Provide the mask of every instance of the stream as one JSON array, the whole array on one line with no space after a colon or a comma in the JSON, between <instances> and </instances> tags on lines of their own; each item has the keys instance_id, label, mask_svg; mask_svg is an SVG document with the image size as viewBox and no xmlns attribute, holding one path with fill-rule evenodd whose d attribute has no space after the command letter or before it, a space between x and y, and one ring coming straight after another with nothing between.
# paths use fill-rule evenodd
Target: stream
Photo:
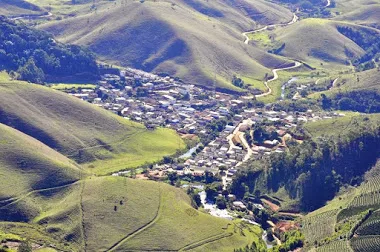
<instances>
[{"instance_id":1,"label":"stream","mask_svg":"<svg viewBox=\"0 0 380 252\"><path fill-rule=\"evenodd\" d=\"M285 96L285 92L286 86L297 80L297 79L296 77L292 77L289 81L283 84L281 88L281 100L284 100Z\"/></svg>"},{"instance_id":2,"label":"stream","mask_svg":"<svg viewBox=\"0 0 380 252\"><path fill-rule=\"evenodd\" d=\"M196 146L190 149L185 153L180 156L179 157L179 158L184 159L191 158L192 155L201 144L202 143L198 143Z\"/></svg>"},{"instance_id":3,"label":"stream","mask_svg":"<svg viewBox=\"0 0 380 252\"><path fill-rule=\"evenodd\" d=\"M235 218L225 209L222 210L217 208L216 204L213 203L215 202L210 202L206 200L206 191L202 190L199 194L203 205L205 210L206 210L213 216L223 218L230 220L232 220ZM264 242L268 250L274 246L268 241L267 236L267 232L264 230L261 237ZM254 225L261 227L262 226L258 223L244 218L242 220ZM198 189L203 189L203 187L204 186L198 186Z\"/></svg>"}]
</instances>

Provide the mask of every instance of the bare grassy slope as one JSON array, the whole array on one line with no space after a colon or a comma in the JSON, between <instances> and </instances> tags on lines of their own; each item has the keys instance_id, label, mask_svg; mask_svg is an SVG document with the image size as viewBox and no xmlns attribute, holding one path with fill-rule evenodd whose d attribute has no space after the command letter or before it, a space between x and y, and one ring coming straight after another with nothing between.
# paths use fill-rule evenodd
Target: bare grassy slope
<instances>
[{"instance_id":1,"label":"bare grassy slope","mask_svg":"<svg viewBox=\"0 0 380 252\"><path fill-rule=\"evenodd\" d=\"M37 190L69 184L79 179L80 170L75 163L42 143L16 130L2 124L0 124L0 177L2 177L2 181L0 184L0 200L5 200L9 198L14 197L32 190Z\"/></svg>"},{"instance_id":2,"label":"bare grassy slope","mask_svg":"<svg viewBox=\"0 0 380 252\"><path fill-rule=\"evenodd\" d=\"M163 1L146 1L142 3L135 1L99 8L98 12L40 26L41 28L53 33L61 40L65 42L75 43L88 46L104 59L150 71L163 72L178 76L190 82L212 85L215 78L221 86L231 86L230 82L233 74L262 80L265 74L270 72L268 68L272 68L283 64L287 61L251 46L244 45L241 33L257 26L254 21L244 14L240 7L231 7L229 1L221 2L217 4L213 1L206 1L180 1L173 4ZM285 11L279 19L269 18L270 22L280 22L291 19L290 11ZM200 12L199 8L204 8L212 10L217 13L210 17ZM254 3L248 0L244 5L248 8ZM202 3L202 7L194 6L196 2ZM262 1L257 5L266 6Z\"/></svg>"},{"instance_id":3,"label":"bare grassy slope","mask_svg":"<svg viewBox=\"0 0 380 252\"><path fill-rule=\"evenodd\" d=\"M364 53L363 49L348 38L343 35L337 30L337 26L342 25L346 26L348 24L340 24L339 22L335 22L319 19L306 19L289 26L280 28L275 31L278 40L285 43L285 47L281 52L282 55L299 59L304 61L317 67L319 62L329 66L346 65L349 58L348 55L358 56Z\"/></svg>"},{"instance_id":4,"label":"bare grassy slope","mask_svg":"<svg viewBox=\"0 0 380 252\"><path fill-rule=\"evenodd\" d=\"M333 11L340 14L334 17L335 20L339 20L352 22L358 24L366 25L374 27L380 28L380 14L379 16L380 8L380 0L336 0L336 6Z\"/></svg>"},{"instance_id":5,"label":"bare grassy slope","mask_svg":"<svg viewBox=\"0 0 380 252\"><path fill-rule=\"evenodd\" d=\"M38 7L37 6L27 2L28 1L20 0L1 0L0 3L0 15L12 16L25 15L37 15L42 13L42 10Z\"/></svg>"}]
</instances>

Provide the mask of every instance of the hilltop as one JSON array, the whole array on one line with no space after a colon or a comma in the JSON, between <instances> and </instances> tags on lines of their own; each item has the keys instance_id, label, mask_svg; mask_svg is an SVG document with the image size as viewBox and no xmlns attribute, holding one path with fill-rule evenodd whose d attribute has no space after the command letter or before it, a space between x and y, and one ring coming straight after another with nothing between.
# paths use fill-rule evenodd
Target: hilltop
<instances>
[{"instance_id":1,"label":"hilltop","mask_svg":"<svg viewBox=\"0 0 380 252\"><path fill-rule=\"evenodd\" d=\"M179 149L184 148L184 143L173 131L166 129L147 130L144 126L124 119L105 110L58 91L42 86L15 81L10 81L5 74L0 82L0 122L19 130L31 136L68 157L80 163L92 163L88 171L103 174L141 165L147 162L157 161L166 155L172 155ZM102 161L113 160L104 165Z\"/></svg>"},{"instance_id":2,"label":"hilltop","mask_svg":"<svg viewBox=\"0 0 380 252\"><path fill-rule=\"evenodd\" d=\"M49 22L38 27L55 35L60 41L87 46L102 59L125 66L129 66L159 73L166 73L173 76L177 76L187 82L212 86L215 82L219 86L237 90L231 83L234 74L248 78L254 84L262 81L266 73L270 74L270 69L289 64L290 61L268 53L253 46L248 46L243 43L244 39L242 32L270 23L288 23L292 18L292 14L285 8L259 0L255 5L248 1L225 1L217 2L195 1L180 1L173 4L166 1L144 1L143 3L135 1L121 2L117 1L111 4L100 5L96 11L87 14L65 19L61 21Z\"/></svg>"}]
</instances>

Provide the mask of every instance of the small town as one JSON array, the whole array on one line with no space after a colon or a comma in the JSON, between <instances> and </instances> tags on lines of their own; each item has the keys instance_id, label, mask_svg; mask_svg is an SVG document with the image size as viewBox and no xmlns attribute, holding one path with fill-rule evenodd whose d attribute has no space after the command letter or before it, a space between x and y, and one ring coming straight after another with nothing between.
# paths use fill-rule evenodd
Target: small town
<instances>
[{"instance_id":1,"label":"small town","mask_svg":"<svg viewBox=\"0 0 380 252\"><path fill-rule=\"evenodd\" d=\"M198 86L181 83L169 76L163 77L132 68L126 68L118 74L104 74L95 89L79 89L67 91L71 95L94 104L130 120L142 123L148 128L165 127L175 130L185 139L204 139L190 148L187 152L178 158L184 162L179 163L155 164L149 172L150 178L161 178L172 172L176 173L180 176L190 174L194 176L203 176L207 170L215 175L223 171L222 181L225 187L230 183L238 167L250 159L260 159L271 154L284 152L287 147L287 141L293 140L301 143L303 138L292 131L299 125L306 122L344 116L335 112L314 112L310 110L304 112L290 111L292 112L275 111L266 106L261 108L249 108L247 97L229 94L203 88ZM253 127L265 124L260 141L256 141L253 135ZM210 133L217 132L214 139L210 139ZM121 171L113 175L121 175L126 172ZM226 125L217 123L223 120Z\"/></svg>"}]
</instances>

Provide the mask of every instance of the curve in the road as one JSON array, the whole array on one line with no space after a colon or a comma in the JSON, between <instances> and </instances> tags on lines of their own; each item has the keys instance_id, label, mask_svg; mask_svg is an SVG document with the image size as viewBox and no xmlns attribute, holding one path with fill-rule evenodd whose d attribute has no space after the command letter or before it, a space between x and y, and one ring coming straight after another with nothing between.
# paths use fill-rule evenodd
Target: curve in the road
<instances>
[{"instance_id":1,"label":"curve in the road","mask_svg":"<svg viewBox=\"0 0 380 252\"><path fill-rule=\"evenodd\" d=\"M272 70L273 76L272 78L264 82L264 84L268 90L267 92L257 95L254 96L257 97L263 97L271 94L272 93L272 89L269 87L268 83L278 79L278 75L277 73L278 71L287 70L299 67L303 64L297 61L294 61L294 65L289 67L280 68L274 69Z\"/></svg>"},{"instance_id":2,"label":"curve in the road","mask_svg":"<svg viewBox=\"0 0 380 252\"><path fill-rule=\"evenodd\" d=\"M242 33L245 39L244 42L245 44L249 44L250 39L247 34L255 33L263 31L268 29L269 28L274 28L278 26L285 26L290 25L298 21L299 19L299 17L294 13L293 12L293 17L291 21L287 23L283 24L274 24L265 26L261 28L255 30L249 31Z\"/></svg>"},{"instance_id":3,"label":"curve in the road","mask_svg":"<svg viewBox=\"0 0 380 252\"><path fill-rule=\"evenodd\" d=\"M263 97L271 94L273 90L269 87L268 83L278 79L278 76L277 71L286 70L294 68L296 68L302 65L299 61L294 61L294 65L289 67L280 68L274 69L272 70L273 76L272 78L264 82L264 84L266 87L268 91L266 92L261 94L255 95L256 98L261 97ZM244 44L249 44L250 39L248 35L247 34L260 32L268 29L269 28L274 28L278 26L286 26L291 25L298 21L299 17L294 13L293 12L293 17L291 21L285 24L278 24L268 25L259 29L254 30L245 32L241 34L245 37Z\"/></svg>"}]
</instances>

